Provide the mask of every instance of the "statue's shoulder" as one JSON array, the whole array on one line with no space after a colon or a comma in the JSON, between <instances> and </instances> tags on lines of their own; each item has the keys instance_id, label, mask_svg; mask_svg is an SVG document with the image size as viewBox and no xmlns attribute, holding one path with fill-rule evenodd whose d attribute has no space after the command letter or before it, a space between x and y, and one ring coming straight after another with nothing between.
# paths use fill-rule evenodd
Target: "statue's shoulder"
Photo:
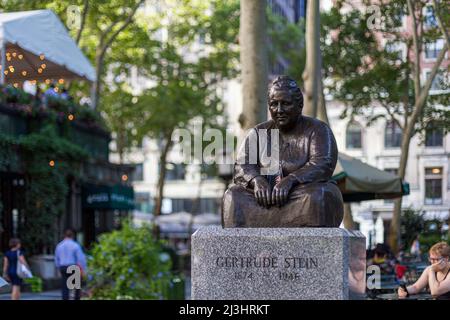
<instances>
[{"instance_id":1,"label":"statue's shoulder","mask_svg":"<svg viewBox=\"0 0 450 320\"><path fill-rule=\"evenodd\" d=\"M330 129L329 125L326 123L318 119L306 116L302 116L302 121L305 127L313 129Z\"/></svg>"},{"instance_id":2,"label":"statue's shoulder","mask_svg":"<svg viewBox=\"0 0 450 320\"><path fill-rule=\"evenodd\" d=\"M275 124L273 120L272 119L258 124L253 128L260 130L258 129L270 129L275 128Z\"/></svg>"}]
</instances>

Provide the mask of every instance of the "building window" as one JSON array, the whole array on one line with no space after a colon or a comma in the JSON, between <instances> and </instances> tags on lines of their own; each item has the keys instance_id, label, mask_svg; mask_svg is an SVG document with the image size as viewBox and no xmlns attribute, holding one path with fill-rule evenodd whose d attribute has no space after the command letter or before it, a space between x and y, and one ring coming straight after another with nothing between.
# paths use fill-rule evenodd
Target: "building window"
<instances>
[{"instance_id":1,"label":"building window","mask_svg":"<svg viewBox=\"0 0 450 320\"><path fill-rule=\"evenodd\" d=\"M402 130L396 122L392 121L388 121L386 125L385 134L385 147L388 148L396 148L400 147L401 143L402 135Z\"/></svg>"},{"instance_id":2,"label":"building window","mask_svg":"<svg viewBox=\"0 0 450 320\"><path fill-rule=\"evenodd\" d=\"M432 84L430 90L446 90L448 87L448 81L445 80L448 79L448 75L449 74L445 75L445 71L441 70L440 70L435 76L432 82ZM426 79L428 79L430 77L431 71L427 71L426 74Z\"/></svg>"},{"instance_id":3,"label":"building window","mask_svg":"<svg viewBox=\"0 0 450 320\"><path fill-rule=\"evenodd\" d=\"M443 176L442 171L442 167L436 167L432 168L425 168L425 204L430 205L435 205L442 204L442 178Z\"/></svg>"},{"instance_id":4,"label":"building window","mask_svg":"<svg viewBox=\"0 0 450 320\"><path fill-rule=\"evenodd\" d=\"M437 39L436 41L428 43L425 44L425 58L428 59L436 59L438 56L441 50L443 50L445 42L444 39Z\"/></svg>"},{"instance_id":5,"label":"building window","mask_svg":"<svg viewBox=\"0 0 450 320\"><path fill-rule=\"evenodd\" d=\"M424 16L425 28L429 29L438 27L438 23L434 13L434 9L433 6L429 5L425 7L425 12Z\"/></svg>"},{"instance_id":6,"label":"building window","mask_svg":"<svg viewBox=\"0 0 450 320\"><path fill-rule=\"evenodd\" d=\"M172 201L173 208L173 212L187 212L195 214L210 213L219 213L221 205L221 199L211 198L202 198L198 199L192 198L173 198Z\"/></svg>"},{"instance_id":7,"label":"building window","mask_svg":"<svg viewBox=\"0 0 450 320\"><path fill-rule=\"evenodd\" d=\"M396 55L398 60L400 61L404 61L406 56L404 53L403 47L402 44L401 44L397 42L386 43L386 51L390 53L392 53Z\"/></svg>"},{"instance_id":8,"label":"building window","mask_svg":"<svg viewBox=\"0 0 450 320\"><path fill-rule=\"evenodd\" d=\"M183 164L167 163L166 166L166 180L184 180L185 178L185 165Z\"/></svg>"},{"instance_id":9,"label":"building window","mask_svg":"<svg viewBox=\"0 0 450 320\"><path fill-rule=\"evenodd\" d=\"M443 129L436 125L432 123L427 127L426 134L425 145L428 147L439 147L443 146Z\"/></svg>"},{"instance_id":10,"label":"building window","mask_svg":"<svg viewBox=\"0 0 450 320\"><path fill-rule=\"evenodd\" d=\"M217 178L218 174L218 169L217 165L213 164L201 164L201 171L202 179L207 180L213 179Z\"/></svg>"},{"instance_id":11,"label":"building window","mask_svg":"<svg viewBox=\"0 0 450 320\"><path fill-rule=\"evenodd\" d=\"M135 165L135 169L133 173L132 180L133 181L143 181L143 164L141 163Z\"/></svg>"},{"instance_id":12,"label":"building window","mask_svg":"<svg viewBox=\"0 0 450 320\"><path fill-rule=\"evenodd\" d=\"M347 127L346 134L346 148L349 149L361 149L362 147L362 136L361 127L358 123L354 122L350 122Z\"/></svg>"}]
</instances>

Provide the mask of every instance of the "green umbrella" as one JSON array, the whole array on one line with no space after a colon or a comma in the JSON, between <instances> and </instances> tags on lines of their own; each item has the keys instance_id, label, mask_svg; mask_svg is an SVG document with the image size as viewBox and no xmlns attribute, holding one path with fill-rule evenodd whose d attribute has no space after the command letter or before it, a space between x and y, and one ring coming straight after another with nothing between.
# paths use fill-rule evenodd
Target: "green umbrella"
<instances>
[{"instance_id":1,"label":"green umbrella","mask_svg":"<svg viewBox=\"0 0 450 320\"><path fill-rule=\"evenodd\" d=\"M409 184L402 181L400 177L366 164L359 160L339 152L338 161L332 179L336 181L343 195L344 202L358 202L366 200L383 199L389 199L396 198L409 194Z\"/></svg>"}]
</instances>

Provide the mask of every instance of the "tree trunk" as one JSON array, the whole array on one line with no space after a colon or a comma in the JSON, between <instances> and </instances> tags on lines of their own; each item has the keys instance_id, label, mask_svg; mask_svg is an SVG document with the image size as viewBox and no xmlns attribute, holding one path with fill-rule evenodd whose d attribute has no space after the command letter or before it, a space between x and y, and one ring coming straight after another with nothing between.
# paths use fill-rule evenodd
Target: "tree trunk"
<instances>
[{"instance_id":1,"label":"tree trunk","mask_svg":"<svg viewBox=\"0 0 450 320\"><path fill-rule=\"evenodd\" d=\"M164 189L166 172L166 168L167 156L172 144L170 136L166 141L166 143L163 148L160 155L159 162L159 175L157 185L157 194L155 198L155 206L154 215L155 217L161 215L162 203L164 195Z\"/></svg>"},{"instance_id":2,"label":"tree trunk","mask_svg":"<svg viewBox=\"0 0 450 320\"><path fill-rule=\"evenodd\" d=\"M103 70L104 60L104 52L100 47L97 51L96 58L96 77L93 83L92 82L91 93L91 105L94 110L98 107L100 90L101 80L101 75Z\"/></svg>"},{"instance_id":3,"label":"tree trunk","mask_svg":"<svg viewBox=\"0 0 450 320\"><path fill-rule=\"evenodd\" d=\"M266 6L266 0L240 0L241 9L240 20L240 45L241 51L240 55L242 71L243 111L239 118L240 125L243 130L247 130L253 127L257 124L267 119L267 92L268 70L268 64Z\"/></svg>"},{"instance_id":4,"label":"tree trunk","mask_svg":"<svg viewBox=\"0 0 450 320\"><path fill-rule=\"evenodd\" d=\"M450 226L450 214L449 217L447 221L447 225ZM448 230L448 239L450 239L450 227Z\"/></svg>"},{"instance_id":5,"label":"tree trunk","mask_svg":"<svg viewBox=\"0 0 450 320\"><path fill-rule=\"evenodd\" d=\"M313 117L317 116L319 96L318 91L318 79L319 74L318 72L320 49L320 2L319 0L307 1L306 33L306 64L303 76L305 91L304 107L303 114L307 116Z\"/></svg>"},{"instance_id":6,"label":"tree trunk","mask_svg":"<svg viewBox=\"0 0 450 320\"><path fill-rule=\"evenodd\" d=\"M328 116L327 115L326 102L323 90L322 68L322 62L321 51L320 54L319 58L318 79L318 103L317 118L322 121L328 124L329 124Z\"/></svg>"},{"instance_id":7,"label":"tree trunk","mask_svg":"<svg viewBox=\"0 0 450 320\"><path fill-rule=\"evenodd\" d=\"M391 248L393 252L397 253L400 247L400 224L401 214L402 196L394 201L394 207L393 214L390 227L389 239L389 243ZM414 123L410 120L403 133L401 147L401 153L399 166L398 175L403 181L406 173L406 169L409 151L409 147L412 136L413 127Z\"/></svg>"},{"instance_id":8,"label":"tree trunk","mask_svg":"<svg viewBox=\"0 0 450 320\"><path fill-rule=\"evenodd\" d=\"M353 230L355 227L351 209L351 204L349 203L344 203L344 219L343 217L344 228L348 230Z\"/></svg>"}]
</instances>

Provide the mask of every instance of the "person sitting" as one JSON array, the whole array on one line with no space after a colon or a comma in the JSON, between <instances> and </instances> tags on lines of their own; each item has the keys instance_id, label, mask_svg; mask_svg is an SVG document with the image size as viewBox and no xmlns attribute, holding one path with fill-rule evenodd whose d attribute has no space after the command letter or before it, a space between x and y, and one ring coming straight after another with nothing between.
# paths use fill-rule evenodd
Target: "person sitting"
<instances>
[{"instance_id":1,"label":"person sitting","mask_svg":"<svg viewBox=\"0 0 450 320\"><path fill-rule=\"evenodd\" d=\"M258 125L249 132L238 153L234 175L234 184L224 193L222 211L222 224L223 228L246 227L339 227L343 217L343 202L340 190L331 178L337 162L337 145L330 127L322 121L302 115L303 101L302 92L294 80L286 76L279 76L272 82L268 92L268 107L272 119ZM267 137L266 141L261 142L261 137Z\"/></svg>"},{"instance_id":2,"label":"person sitting","mask_svg":"<svg viewBox=\"0 0 450 320\"><path fill-rule=\"evenodd\" d=\"M401 286L398 290L398 294L401 298L416 294L420 292L428 285L432 296L437 299L442 300L450 300L450 276L448 276L450 272L450 264L449 260L450 254L450 246L445 242L439 242L431 247L429 251L429 261L431 265L427 267L416 282L412 285L406 287L406 291Z\"/></svg>"},{"instance_id":3,"label":"person sitting","mask_svg":"<svg viewBox=\"0 0 450 320\"><path fill-rule=\"evenodd\" d=\"M380 270L383 275L393 275L394 273L394 266L391 261L388 257L388 251L383 244L377 244L377 245L374 251L374 255L372 259L370 260L368 264L371 265L375 265L379 266Z\"/></svg>"}]
</instances>

